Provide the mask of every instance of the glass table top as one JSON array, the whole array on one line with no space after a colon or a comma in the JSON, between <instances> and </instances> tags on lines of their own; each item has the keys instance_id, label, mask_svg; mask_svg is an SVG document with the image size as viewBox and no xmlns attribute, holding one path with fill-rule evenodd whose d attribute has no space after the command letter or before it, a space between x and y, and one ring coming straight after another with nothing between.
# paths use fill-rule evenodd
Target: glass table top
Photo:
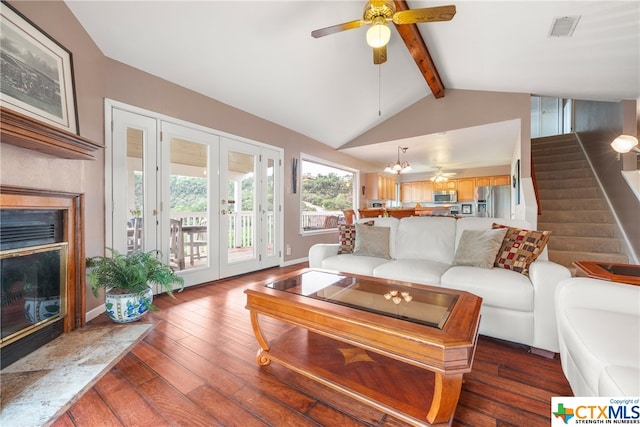
<instances>
[{"instance_id":1,"label":"glass table top","mask_svg":"<svg viewBox=\"0 0 640 427\"><path fill-rule=\"evenodd\" d=\"M443 328L458 299L457 295L425 289L412 288L400 285L389 284L373 279L354 277L321 271L308 271L293 277L269 283L265 286L274 289L308 297L387 316L441 329Z\"/></svg>"}]
</instances>

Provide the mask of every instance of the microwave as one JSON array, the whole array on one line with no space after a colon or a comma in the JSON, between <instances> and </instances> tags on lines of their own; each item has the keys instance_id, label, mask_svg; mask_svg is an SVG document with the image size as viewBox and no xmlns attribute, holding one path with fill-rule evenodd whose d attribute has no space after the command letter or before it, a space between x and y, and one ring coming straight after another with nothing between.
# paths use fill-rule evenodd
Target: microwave
<instances>
[{"instance_id":1,"label":"microwave","mask_svg":"<svg viewBox=\"0 0 640 427\"><path fill-rule=\"evenodd\" d=\"M433 191L433 203L444 204L453 203L457 203L457 190L449 190L445 191Z\"/></svg>"}]
</instances>

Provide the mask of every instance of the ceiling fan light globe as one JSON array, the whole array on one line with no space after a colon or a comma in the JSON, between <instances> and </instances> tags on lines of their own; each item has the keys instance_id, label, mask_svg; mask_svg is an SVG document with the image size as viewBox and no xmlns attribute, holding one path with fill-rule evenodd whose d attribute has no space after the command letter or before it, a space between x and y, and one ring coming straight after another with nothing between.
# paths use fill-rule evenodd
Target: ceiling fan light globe
<instances>
[{"instance_id":1,"label":"ceiling fan light globe","mask_svg":"<svg viewBox=\"0 0 640 427\"><path fill-rule=\"evenodd\" d=\"M393 170L397 172L401 171L402 169L402 165L401 167L400 163L396 163L393 167Z\"/></svg>"},{"instance_id":2,"label":"ceiling fan light globe","mask_svg":"<svg viewBox=\"0 0 640 427\"><path fill-rule=\"evenodd\" d=\"M387 45L390 39L391 32L389 27L384 24L375 24L370 27L367 31L366 36L367 44L373 48L377 48L382 47Z\"/></svg>"},{"instance_id":3,"label":"ceiling fan light globe","mask_svg":"<svg viewBox=\"0 0 640 427\"><path fill-rule=\"evenodd\" d=\"M389 173L390 173L394 172L392 168L391 168L388 164L384 170L384 172Z\"/></svg>"}]
</instances>

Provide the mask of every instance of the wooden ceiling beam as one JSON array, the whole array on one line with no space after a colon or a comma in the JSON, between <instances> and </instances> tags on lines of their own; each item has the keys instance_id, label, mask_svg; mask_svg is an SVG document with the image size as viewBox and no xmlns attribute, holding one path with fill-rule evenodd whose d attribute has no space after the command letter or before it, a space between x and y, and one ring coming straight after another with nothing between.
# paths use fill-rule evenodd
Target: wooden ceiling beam
<instances>
[{"instance_id":1,"label":"wooden ceiling beam","mask_svg":"<svg viewBox=\"0 0 640 427\"><path fill-rule=\"evenodd\" d=\"M404 42L411 55L414 59L420 71L424 77L435 98L440 98L444 97L444 86L441 80L438 72L416 24L409 24L395 25L397 30ZM396 11L410 10L405 0L394 0Z\"/></svg>"}]
</instances>

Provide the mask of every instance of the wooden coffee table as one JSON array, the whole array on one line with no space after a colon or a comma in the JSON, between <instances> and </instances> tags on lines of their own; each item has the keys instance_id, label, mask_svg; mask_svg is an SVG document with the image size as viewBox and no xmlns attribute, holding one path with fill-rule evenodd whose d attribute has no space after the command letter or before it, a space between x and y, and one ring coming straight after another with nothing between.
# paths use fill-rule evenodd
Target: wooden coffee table
<instances>
[{"instance_id":1,"label":"wooden coffee table","mask_svg":"<svg viewBox=\"0 0 640 427\"><path fill-rule=\"evenodd\" d=\"M304 269L253 286L245 290L253 328L260 347L257 357L258 364L264 366L273 361L345 394L414 425L450 425L460 396L463 374L471 371L477 338L482 298L467 292L320 270ZM297 326L271 342L265 338L259 323L259 315L265 315Z\"/></svg>"}]
</instances>

